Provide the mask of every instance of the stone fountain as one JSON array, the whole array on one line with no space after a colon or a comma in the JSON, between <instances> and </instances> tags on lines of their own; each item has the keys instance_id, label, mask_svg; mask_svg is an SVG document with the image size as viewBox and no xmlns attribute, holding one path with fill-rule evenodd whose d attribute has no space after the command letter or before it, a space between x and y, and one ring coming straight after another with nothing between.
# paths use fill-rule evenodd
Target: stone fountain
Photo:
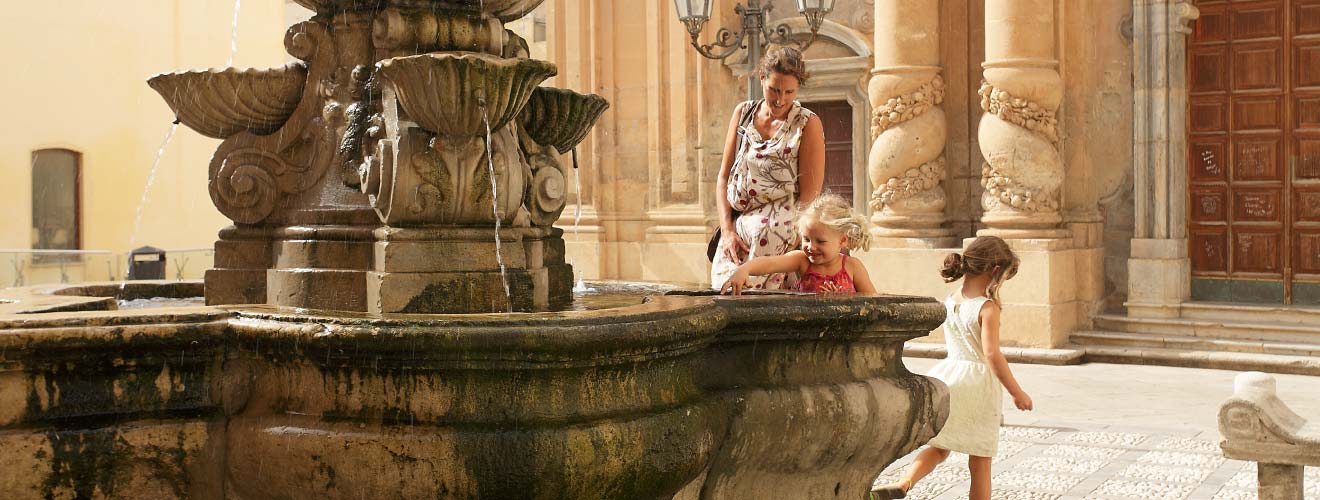
<instances>
[{"instance_id":1,"label":"stone fountain","mask_svg":"<svg viewBox=\"0 0 1320 500\"><path fill-rule=\"evenodd\" d=\"M902 343L939 326L944 308L930 298L887 296L822 297L783 295L729 299L698 292L640 295L619 308L550 312L573 300L561 231L552 226L565 205L564 167L557 159L583 139L607 105L600 97L537 86L557 70L549 63L527 59L526 43L503 27L544 0L297 0L318 14L288 30L285 47L299 62L267 70L225 69L164 74L150 80L185 126L223 140L209 166L211 199L235 224L220 231L215 264L203 283L206 305L117 311L116 300L196 295L201 284L172 282L34 287L0 292L0 490L8 498L679 498L861 498L879 470L932 437L947 416L947 390L936 381L909 373L901 363Z\"/></svg>"}]
</instances>

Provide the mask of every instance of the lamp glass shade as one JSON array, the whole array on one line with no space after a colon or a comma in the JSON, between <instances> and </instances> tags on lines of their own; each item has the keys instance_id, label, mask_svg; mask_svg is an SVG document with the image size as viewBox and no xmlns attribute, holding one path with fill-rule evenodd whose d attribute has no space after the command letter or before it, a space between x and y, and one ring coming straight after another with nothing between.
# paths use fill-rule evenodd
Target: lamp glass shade
<instances>
[{"instance_id":1,"label":"lamp glass shade","mask_svg":"<svg viewBox=\"0 0 1320 500\"><path fill-rule=\"evenodd\" d=\"M674 0L675 8L679 19L685 21L691 21L706 22L710 17L712 6L712 0Z\"/></svg>"},{"instance_id":2,"label":"lamp glass shade","mask_svg":"<svg viewBox=\"0 0 1320 500\"><path fill-rule=\"evenodd\" d=\"M799 9L799 13L803 14L812 13L819 13L826 14L832 12L834 6L835 0L798 0Z\"/></svg>"}]
</instances>

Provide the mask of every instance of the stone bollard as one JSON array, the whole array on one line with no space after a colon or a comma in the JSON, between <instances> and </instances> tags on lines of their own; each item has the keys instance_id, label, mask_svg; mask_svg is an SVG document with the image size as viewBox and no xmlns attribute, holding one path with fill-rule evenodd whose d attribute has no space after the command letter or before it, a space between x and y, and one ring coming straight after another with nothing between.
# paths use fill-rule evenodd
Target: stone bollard
<instances>
[{"instance_id":1,"label":"stone bollard","mask_svg":"<svg viewBox=\"0 0 1320 500\"><path fill-rule=\"evenodd\" d=\"M1276 395L1276 385L1273 377L1259 372L1246 372L1236 376L1234 394L1221 404L1219 414L1219 430L1224 437L1220 445L1225 457L1257 462L1258 498L1262 500L1301 500L1303 496L1303 475L1305 466L1320 466L1320 426L1308 422L1285 405Z\"/></svg>"}]
</instances>

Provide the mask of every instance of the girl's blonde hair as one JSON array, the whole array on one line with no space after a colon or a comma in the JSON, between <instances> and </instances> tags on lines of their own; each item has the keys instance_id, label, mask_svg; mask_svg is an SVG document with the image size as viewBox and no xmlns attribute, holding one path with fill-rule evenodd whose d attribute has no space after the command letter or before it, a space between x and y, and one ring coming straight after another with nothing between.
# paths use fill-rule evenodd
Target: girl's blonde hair
<instances>
[{"instance_id":1,"label":"girl's blonde hair","mask_svg":"<svg viewBox=\"0 0 1320 500\"><path fill-rule=\"evenodd\" d=\"M800 211L796 223L796 227L800 234L806 221L814 221L845 235L848 243L847 248L851 250L869 250L871 237L869 219L854 213L850 205L845 199L838 195L830 193L822 193Z\"/></svg>"},{"instance_id":2,"label":"girl's blonde hair","mask_svg":"<svg viewBox=\"0 0 1320 500\"><path fill-rule=\"evenodd\" d=\"M996 236L979 236L961 254L953 253L948 255L941 270L941 275L947 283L960 279L965 275L981 275L987 273L992 273L991 281L985 293L993 300L999 302L998 292L1003 283L1015 276L1019 266L1019 259L1004 240Z\"/></svg>"}]
</instances>

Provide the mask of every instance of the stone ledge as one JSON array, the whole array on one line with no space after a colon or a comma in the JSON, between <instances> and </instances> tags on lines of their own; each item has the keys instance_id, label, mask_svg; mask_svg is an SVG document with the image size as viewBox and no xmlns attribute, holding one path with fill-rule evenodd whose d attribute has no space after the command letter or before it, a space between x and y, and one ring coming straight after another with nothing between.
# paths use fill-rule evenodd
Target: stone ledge
<instances>
[{"instance_id":1,"label":"stone ledge","mask_svg":"<svg viewBox=\"0 0 1320 500\"><path fill-rule=\"evenodd\" d=\"M1085 351L1071 348L1057 349L1035 348L1001 347L1001 351L1009 362L1059 366L1081 364L1084 358ZM948 354L944 345L908 342L904 347L903 355L910 357L939 359L944 357Z\"/></svg>"},{"instance_id":2,"label":"stone ledge","mask_svg":"<svg viewBox=\"0 0 1320 500\"><path fill-rule=\"evenodd\" d=\"M1310 375L1320 375L1320 357L1279 355L1273 354L1211 351L1142 347L1137 348L1125 347L1085 346L1085 362L1102 362L1106 363L1152 365L1231 370L1251 370L1285 374Z\"/></svg>"}]
</instances>

